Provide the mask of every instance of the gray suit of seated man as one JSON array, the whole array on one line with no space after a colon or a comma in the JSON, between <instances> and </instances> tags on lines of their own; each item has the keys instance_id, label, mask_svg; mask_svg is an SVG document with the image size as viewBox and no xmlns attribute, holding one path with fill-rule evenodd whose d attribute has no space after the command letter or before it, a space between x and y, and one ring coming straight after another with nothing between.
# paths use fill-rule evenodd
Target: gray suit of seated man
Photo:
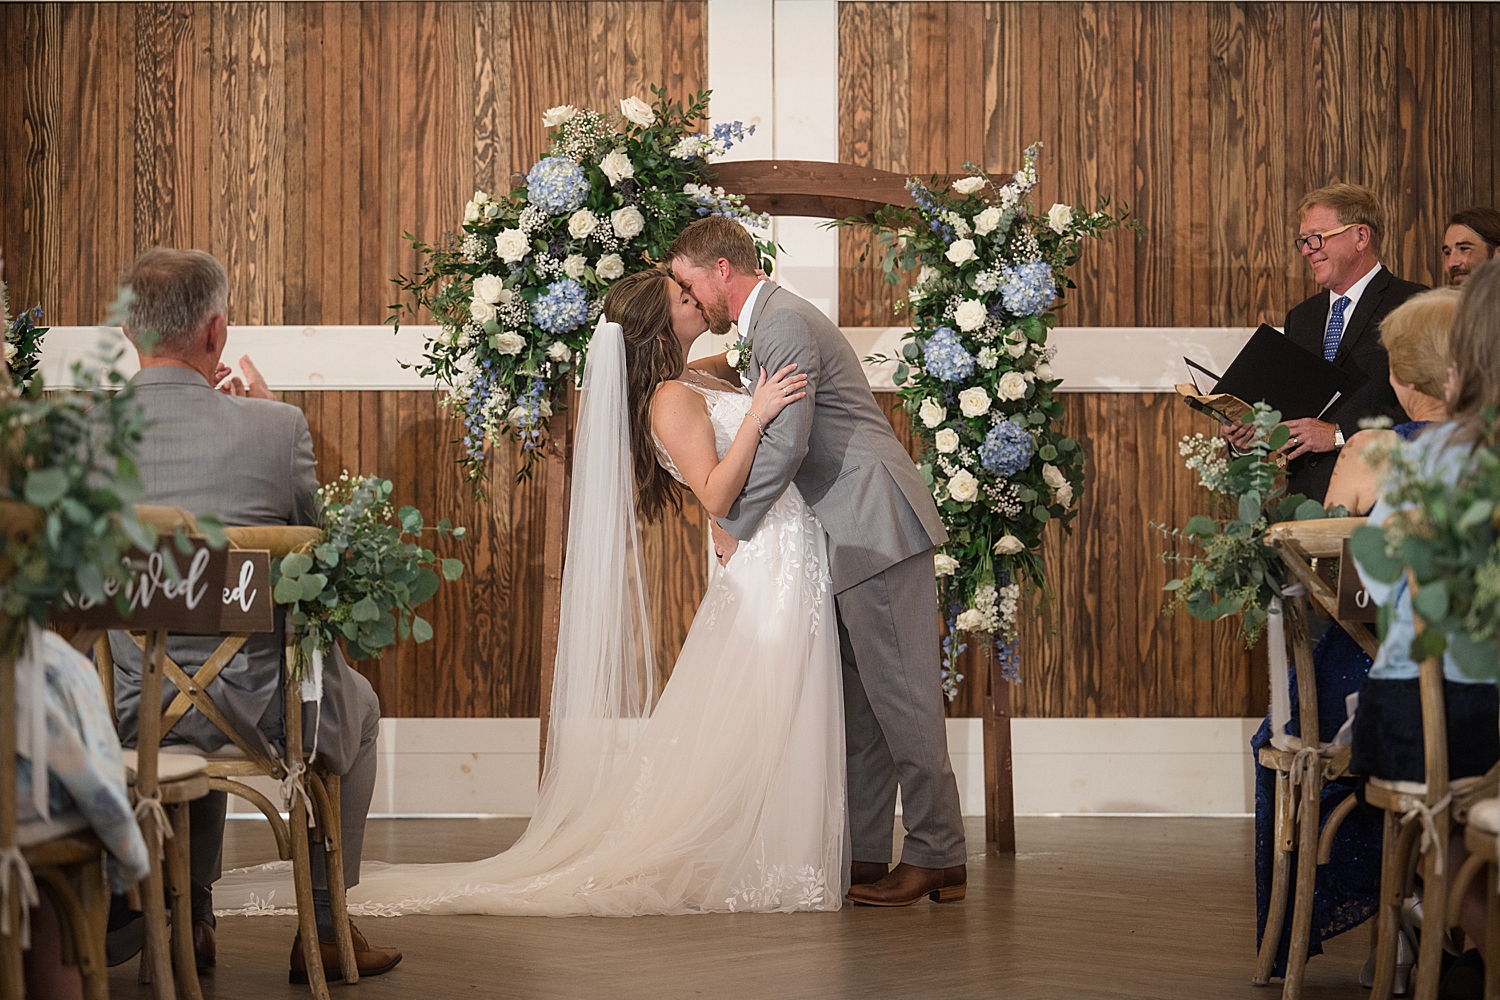
<instances>
[{"instance_id":1,"label":"gray suit of seated man","mask_svg":"<svg viewBox=\"0 0 1500 1000\"><path fill-rule=\"evenodd\" d=\"M312 438L300 409L271 399L252 367L249 390L236 378L229 393L214 388L230 371L218 360L224 346L224 291L209 291L210 315L193 317L192 302L224 275L216 260L203 252L157 249L141 255L126 278L136 294L126 329L141 356L142 370L131 380L148 426L140 447L139 466L147 504L216 513L228 526L310 524L317 484ZM315 727L317 760L342 778L342 838L346 886L358 883L364 829L375 782L379 703L369 682L349 667L336 648L325 669L321 706L303 705L303 727L309 752ZM254 634L206 691L248 742L273 751L284 747L283 700L280 673L286 623L283 610L276 610L277 632ZM212 924L212 885L220 876L227 794L216 791L191 806L193 919ZM116 704L122 741L134 745L139 711L141 652L125 632L109 633L116 669ZM194 708L163 738L164 745L187 744L209 754L231 743L230 739ZM219 645L215 637L170 637L167 654L191 675ZM310 838L320 937L332 939L321 838ZM176 697L176 689L167 681L162 705Z\"/></svg>"}]
</instances>

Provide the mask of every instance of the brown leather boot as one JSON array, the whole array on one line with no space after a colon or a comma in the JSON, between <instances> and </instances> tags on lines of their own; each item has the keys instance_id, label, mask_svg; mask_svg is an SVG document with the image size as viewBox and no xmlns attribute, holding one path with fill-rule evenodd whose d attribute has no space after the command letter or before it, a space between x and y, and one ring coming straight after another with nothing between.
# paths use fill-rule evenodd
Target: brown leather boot
<instances>
[{"instance_id":1,"label":"brown leather boot","mask_svg":"<svg viewBox=\"0 0 1500 1000\"><path fill-rule=\"evenodd\" d=\"M216 937L213 925L206 921L196 920L193 923L193 939L196 968L201 971L214 967L216 963Z\"/></svg>"},{"instance_id":2,"label":"brown leather boot","mask_svg":"<svg viewBox=\"0 0 1500 1000\"><path fill-rule=\"evenodd\" d=\"M351 921L350 926L358 972L361 978L380 975L390 971L400 963L403 955L395 948L377 948L369 944L357 927ZM303 985L309 982L307 966L299 931L293 942L290 958L289 983ZM342 978L336 943L319 941L319 947L325 978L331 980Z\"/></svg>"},{"instance_id":3,"label":"brown leather boot","mask_svg":"<svg viewBox=\"0 0 1500 1000\"><path fill-rule=\"evenodd\" d=\"M883 878L873 884L852 886L846 896L849 901L863 905L895 907L912 905L924 895L936 902L953 902L963 900L966 894L966 865L940 869L922 868L901 862Z\"/></svg>"},{"instance_id":4,"label":"brown leather boot","mask_svg":"<svg viewBox=\"0 0 1500 1000\"><path fill-rule=\"evenodd\" d=\"M850 886L874 884L886 876L889 872L889 864L854 861L851 865Z\"/></svg>"}]
</instances>

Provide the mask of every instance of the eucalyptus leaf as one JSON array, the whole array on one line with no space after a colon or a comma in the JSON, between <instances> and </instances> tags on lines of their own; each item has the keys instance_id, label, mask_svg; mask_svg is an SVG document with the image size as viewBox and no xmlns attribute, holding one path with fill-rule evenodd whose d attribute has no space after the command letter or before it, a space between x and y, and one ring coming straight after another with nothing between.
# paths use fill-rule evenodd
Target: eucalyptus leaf
<instances>
[{"instance_id":1,"label":"eucalyptus leaf","mask_svg":"<svg viewBox=\"0 0 1500 1000\"><path fill-rule=\"evenodd\" d=\"M302 589L300 583L294 578L284 576L276 584L273 590L273 597L277 604L291 604L302 600Z\"/></svg>"},{"instance_id":2,"label":"eucalyptus leaf","mask_svg":"<svg viewBox=\"0 0 1500 1000\"><path fill-rule=\"evenodd\" d=\"M1391 556L1387 551L1385 535L1381 528L1369 525L1365 525L1355 529L1350 540L1350 551L1362 570L1377 580L1387 583L1394 583L1401 576L1404 566L1400 559Z\"/></svg>"},{"instance_id":3,"label":"eucalyptus leaf","mask_svg":"<svg viewBox=\"0 0 1500 1000\"><path fill-rule=\"evenodd\" d=\"M284 557L281 562L281 572L284 576L299 577L311 569L313 564L312 558L302 552L293 552Z\"/></svg>"},{"instance_id":4,"label":"eucalyptus leaf","mask_svg":"<svg viewBox=\"0 0 1500 1000\"><path fill-rule=\"evenodd\" d=\"M380 611L377 605L370 597L366 596L353 604L351 608L351 617L353 621L358 622L374 621L379 617Z\"/></svg>"},{"instance_id":5,"label":"eucalyptus leaf","mask_svg":"<svg viewBox=\"0 0 1500 1000\"><path fill-rule=\"evenodd\" d=\"M1248 524L1259 520L1262 508L1258 497L1254 495L1244 495L1239 498L1238 505L1238 519Z\"/></svg>"},{"instance_id":6,"label":"eucalyptus leaf","mask_svg":"<svg viewBox=\"0 0 1500 1000\"><path fill-rule=\"evenodd\" d=\"M316 573L309 573L303 575L300 579L301 600L308 601L316 599L323 591L328 579L325 575Z\"/></svg>"},{"instance_id":7,"label":"eucalyptus leaf","mask_svg":"<svg viewBox=\"0 0 1500 1000\"><path fill-rule=\"evenodd\" d=\"M441 562L441 570L443 579L449 581L454 581L460 578L463 574L464 566L461 560L449 558L444 558Z\"/></svg>"},{"instance_id":8,"label":"eucalyptus leaf","mask_svg":"<svg viewBox=\"0 0 1500 1000\"><path fill-rule=\"evenodd\" d=\"M1309 520L1322 519L1327 516L1327 512L1323 505L1314 500L1306 500L1297 507L1293 516L1294 520Z\"/></svg>"},{"instance_id":9,"label":"eucalyptus leaf","mask_svg":"<svg viewBox=\"0 0 1500 1000\"><path fill-rule=\"evenodd\" d=\"M1465 674L1476 680L1494 682L1500 674L1500 647L1493 638L1477 639L1461 629L1450 634L1448 650Z\"/></svg>"},{"instance_id":10,"label":"eucalyptus leaf","mask_svg":"<svg viewBox=\"0 0 1500 1000\"><path fill-rule=\"evenodd\" d=\"M1424 585L1413 595L1413 608L1427 623L1436 624L1447 618L1450 605L1448 586L1446 580L1438 579Z\"/></svg>"},{"instance_id":11,"label":"eucalyptus leaf","mask_svg":"<svg viewBox=\"0 0 1500 1000\"><path fill-rule=\"evenodd\" d=\"M57 502L67 492L69 485L69 477L64 470L57 468L43 468L32 471L27 475L23 494L27 502L43 507L49 507Z\"/></svg>"}]
</instances>

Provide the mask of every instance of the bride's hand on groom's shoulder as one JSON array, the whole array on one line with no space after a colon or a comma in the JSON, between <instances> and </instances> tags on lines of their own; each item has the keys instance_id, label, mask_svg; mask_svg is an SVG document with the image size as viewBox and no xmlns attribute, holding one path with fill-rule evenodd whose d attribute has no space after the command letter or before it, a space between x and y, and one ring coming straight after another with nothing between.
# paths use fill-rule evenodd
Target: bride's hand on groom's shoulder
<instances>
[{"instance_id":1,"label":"bride's hand on groom's shoulder","mask_svg":"<svg viewBox=\"0 0 1500 1000\"><path fill-rule=\"evenodd\" d=\"M806 394L804 390L807 383L807 375L795 373L796 364L789 364L770 376L761 368L752 401L752 409L758 416L762 424L768 424L789 404L803 398Z\"/></svg>"}]
</instances>

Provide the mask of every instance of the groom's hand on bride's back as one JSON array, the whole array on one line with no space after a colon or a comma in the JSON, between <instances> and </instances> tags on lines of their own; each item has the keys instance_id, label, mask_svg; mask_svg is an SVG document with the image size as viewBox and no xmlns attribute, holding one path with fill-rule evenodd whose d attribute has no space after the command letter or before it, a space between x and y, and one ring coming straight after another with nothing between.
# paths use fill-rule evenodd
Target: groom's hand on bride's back
<instances>
[{"instance_id":1,"label":"groom's hand on bride's back","mask_svg":"<svg viewBox=\"0 0 1500 1000\"><path fill-rule=\"evenodd\" d=\"M721 565L725 565L737 549L738 541L721 527L716 519L710 516L709 520L712 540L715 554Z\"/></svg>"}]
</instances>

